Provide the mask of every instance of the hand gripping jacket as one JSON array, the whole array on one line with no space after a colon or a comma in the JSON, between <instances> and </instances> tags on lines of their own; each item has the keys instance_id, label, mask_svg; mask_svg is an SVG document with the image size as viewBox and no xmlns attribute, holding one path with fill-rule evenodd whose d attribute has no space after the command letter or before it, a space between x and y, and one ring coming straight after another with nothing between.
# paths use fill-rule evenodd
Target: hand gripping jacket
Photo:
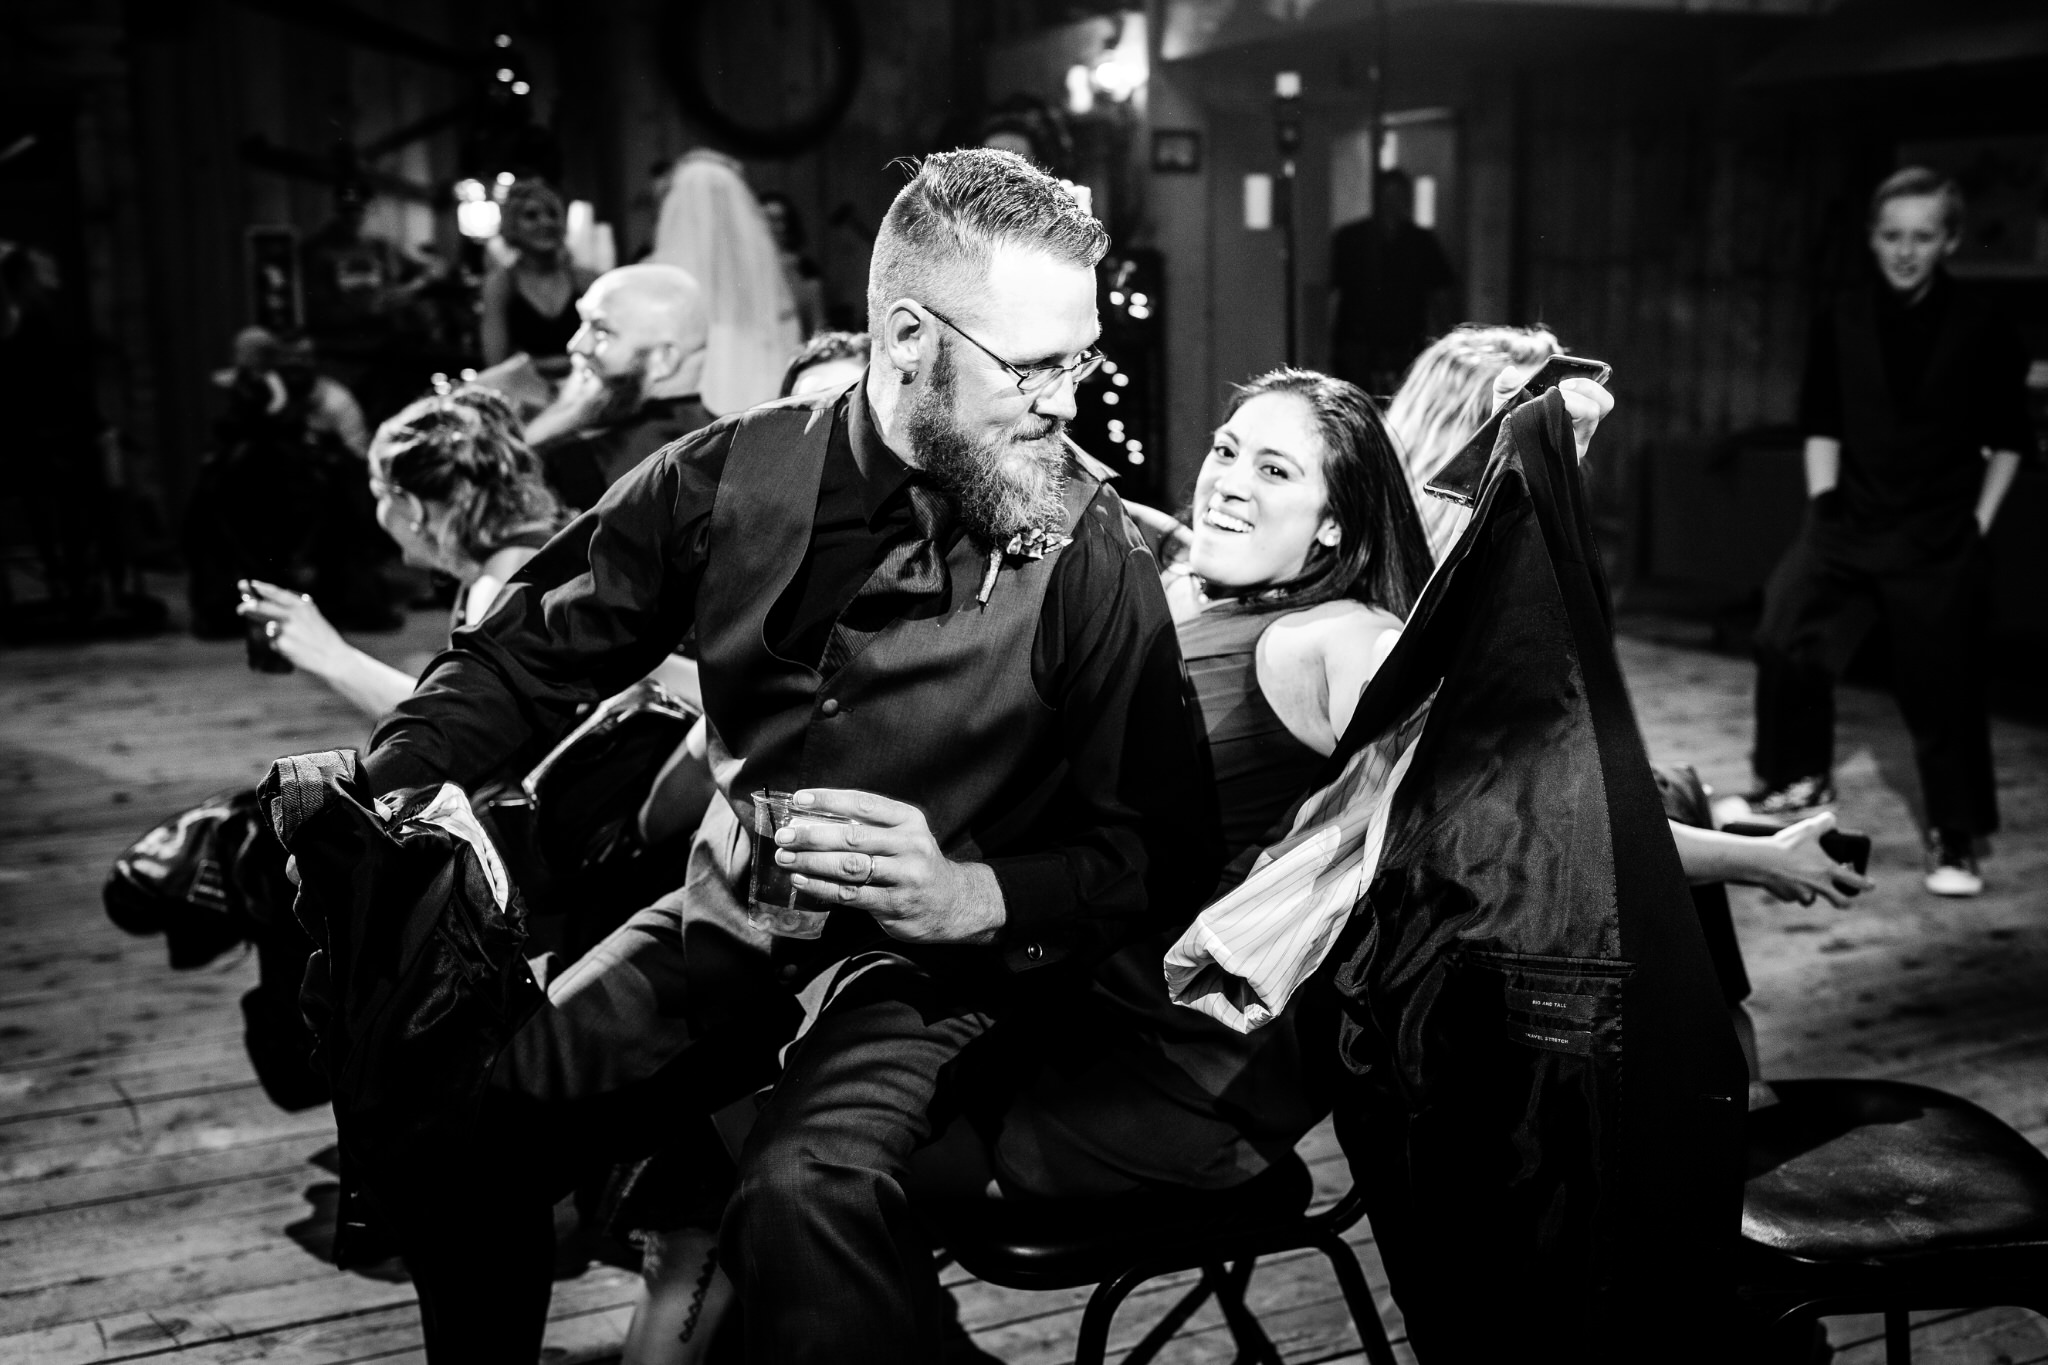
<instances>
[{"instance_id":1,"label":"hand gripping jacket","mask_svg":"<svg viewBox=\"0 0 2048 1365\"><path fill-rule=\"evenodd\" d=\"M350 1186L359 1178L377 1201L402 1199L418 1182L434 1180L463 1157L484 1085L501 1047L545 1000L524 958L523 906L461 792L452 785L398 791L376 802L359 782L354 751L331 751L279 759L258 792L279 839L296 860L301 887L294 911L316 948L307 968L300 1002L316 1037L314 1060L331 1085L343 1160L344 1198L336 1259L346 1261L346 1241L362 1236L362 1210Z\"/></svg>"},{"instance_id":2,"label":"hand gripping jacket","mask_svg":"<svg viewBox=\"0 0 2048 1365\"><path fill-rule=\"evenodd\" d=\"M1613 648L1611 606L1585 509L1568 415L1555 393L1519 409L1503 427L1472 523L1432 580L1400 641L1365 693L1329 771L1434 697L1408 773L1395 793L1381 858L1368 891L1331 955L1342 1008L1339 1126L1421 1361L1714 1359L1711 1337L1733 1307L1730 1261L1739 1232L1745 1074Z\"/></svg>"}]
</instances>

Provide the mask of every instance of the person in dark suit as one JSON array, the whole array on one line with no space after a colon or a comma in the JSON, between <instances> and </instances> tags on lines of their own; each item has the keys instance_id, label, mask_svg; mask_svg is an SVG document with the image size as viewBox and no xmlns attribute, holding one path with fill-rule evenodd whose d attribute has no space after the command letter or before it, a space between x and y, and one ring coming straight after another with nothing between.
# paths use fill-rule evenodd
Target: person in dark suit
<instances>
[{"instance_id":1,"label":"person in dark suit","mask_svg":"<svg viewBox=\"0 0 2048 1365\"><path fill-rule=\"evenodd\" d=\"M1882 182L1871 199L1869 240L1878 276L1833 298L1815 321L1801 402L1809 507L1802 530L1769 581L1758 631L1754 808L1771 816L1790 816L1833 801L1833 685L1873 626L1882 620L1891 634L1892 683L1912 738L1925 803L1928 889L1938 895L1973 896L1983 889L1974 846L1999 827L1987 710L1984 650L1991 598L1986 538L2023 457L2034 448L2025 384L2030 359L2020 339L1985 294L1951 278L1942 265L1959 244L1964 203L1954 182L1922 168L1906 168Z\"/></svg>"},{"instance_id":2,"label":"person in dark suit","mask_svg":"<svg viewBox=\"0 0 2048 1365\"><path fill-rule=\"evenodd\" d=\"M1341 377L1382 398L1393 393L1407 367L1428 341L1431 300L1455 284L1455 276L1435 233L1414 223L1412 179L1400 169L1386 169L1375 176L1373 216L1338 227L1331 245L1331 279L1334 290L1333 369Z\"/></svg>"}]
</instances>

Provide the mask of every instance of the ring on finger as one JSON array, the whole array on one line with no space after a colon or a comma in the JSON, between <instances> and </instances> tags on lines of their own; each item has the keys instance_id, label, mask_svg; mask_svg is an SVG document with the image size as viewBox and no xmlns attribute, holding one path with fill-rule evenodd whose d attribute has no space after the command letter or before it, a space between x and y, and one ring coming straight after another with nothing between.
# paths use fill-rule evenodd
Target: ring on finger
<instances>
[{"instance_id":1,"label":"ring on finger","mask_svg":"<svg viewBox=\"0 0 2048 1365\"><path fill-rule=\"evenodd\" d=\"M280 623L274 620L266 623L265 632L267 638L275 640L280 632Z\"/></svg>"}]
</instances>

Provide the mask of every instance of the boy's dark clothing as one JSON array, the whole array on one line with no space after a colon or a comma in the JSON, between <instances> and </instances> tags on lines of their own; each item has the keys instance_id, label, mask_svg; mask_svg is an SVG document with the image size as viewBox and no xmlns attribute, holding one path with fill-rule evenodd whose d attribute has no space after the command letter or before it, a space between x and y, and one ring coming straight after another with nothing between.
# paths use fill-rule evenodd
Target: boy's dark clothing
<instances>
[{"instance_id":1,"label":"boy's dark clothing","mask_svg":"<svg viewBox=\"0 0 2048 1365\"><path fill-rule=\"evenodd\" d=\"M1815 322L1800 410L1803 432L1841 441L1837 487L1814 499L1800 533L1768 584L1755 646L1758 656L1756 771L1766 789L1829 772L1833 763L1833 686L1872 627L1882 620L1891 632L1893 685L1914 743L1929 828L1967 836L1989 834L1998 825L1985 696L1984 636L1989 614L1989 565L1974 514L1990 450L2033 451L2034 441L2026 406L2027 353L2013 329L1979 293L1938 274L1928 293L1912 304L1880 281L1844 292Z\"/></svg>"},{"instance_id":2,"label":"boy's dark clothing","mask_svg":"<svg viewBox=\"0 0 2048 1365\"><path fill-rule=\"evenodd\" d=\"M1912 541L1937 554L1975 509L1987 449L2029 452L2034 444L2026 393L2027 352L2013 327L1982 294L1939 274L1925 296L1910 305L1882 282L1843 293L1813 326L1800 405L1801 434L1835 438L1843 444L1838 499L1846 522L1857 531L1905 530Z\"/></svg>"}]
</instances>

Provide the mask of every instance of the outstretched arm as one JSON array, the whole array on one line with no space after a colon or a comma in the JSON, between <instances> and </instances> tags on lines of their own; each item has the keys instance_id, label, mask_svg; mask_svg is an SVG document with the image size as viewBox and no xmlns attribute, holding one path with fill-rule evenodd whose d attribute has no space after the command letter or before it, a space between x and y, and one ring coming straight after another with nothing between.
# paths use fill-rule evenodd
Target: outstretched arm
<instances>
[{"instance_id":1,"label":"outstretched arm","mask_svg":"<svg viewBox=\"0 0 2048 1365\"><path fill-rule=\"evenodd\" d=\"M236 611L246 620L264 622L276 649L297 668L320 679L372 720L382 716L412 691L414 681L410 676L349 644L323 615L309 596L254 579L242 581L243 596Z\"/></svg>"},{"instance_id":2,"label":"outstretched arm","mask_svg":"<svg viewBox=\"0 0 2048 1365\"><path fill-rule=\"evenodd\" d=\"M581 709L636 682L664 658L695 620L696 589L705 557L712 501L730 440L730 428L716 428L684 438L628 475L513 576L482 623L457 632L451 647L376 729L367 767L375 791L445 779L466 786L512 762L536 759L575 724Z\"/></svg>"},{"instance_id":3,"label":"outstretched arm","mask_svg":"<svg viewBox=\"0 0 2048 1365\"><path fill-rule=\"evenodd\" d=\"M2011 450L2000 450L1990 453L1975 511L1980 534L1988 535L1999 509L2017 474L2021 461L2019 452Z\"/></svg>"},{"instance_id":4,"label":"outstretched arm","mask_svg":"<svg viewBox=\"0 0 2048 1365\"><path fill-rule=\"evenodd\" d=\"M1737 835L1675 822L1670 825L1684 871L1692 882L1733 882L1760 886L1779 900L1809 904L1819 897L1840 908L1852 897L1876 884L1847 865L1835 862L1820 845L1821 836L1835 827L1835 815L1825 811L1768 836Z\"/></svg>"}]
</instances>

